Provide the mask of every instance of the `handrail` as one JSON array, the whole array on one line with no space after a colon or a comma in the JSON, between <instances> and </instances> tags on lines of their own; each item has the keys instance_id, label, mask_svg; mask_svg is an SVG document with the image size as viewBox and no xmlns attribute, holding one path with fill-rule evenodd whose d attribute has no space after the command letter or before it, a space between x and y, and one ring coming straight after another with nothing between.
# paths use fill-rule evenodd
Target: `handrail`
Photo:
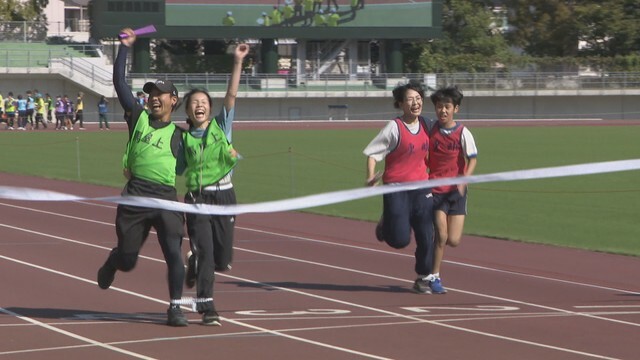
<instances>
[{"instance_id":1,"label":"handrail","mask_svg":"<svg viewBox=\"0 0 640 360\"><path fill-rule=\"evenodd\" d=\"M303 91L311 89L339 90L343 89L348 90L360 87L373 91L386 91L402 83L415 79L431 88L449 85L455 85L466 91L519 91L528 90L532 91L553 90L636 89L640 89L640 72L612 72L604 74L583 74L575 72L564 72L511 73L493 72L491 73L452 73L430 74L413 73L399 74L358 74L354 76L347 74L338 74L304 75L299 77L294 74L242 74L240 83L258 90L272 90ZM130 74L130 78L147 80L162 79L170 80L178 86L190 86L196 84L202 87L225 85L229 78L229 74L189 73L136 73Z\"/></svg>"},{"instance_id":2,"label":"handrail","mask_svg":"<svg viewBox=\"0 0 640 360\"><path fill-rule=\"evenodd\" d=\"M80 57L70 57L66 58L51 59L51 63L58 63L74 72L78 72L83 75L91 78L91 79L104 85L112 85L112 73L108 71L103 67L98 66Z\"/></svg>"}]
</instances>

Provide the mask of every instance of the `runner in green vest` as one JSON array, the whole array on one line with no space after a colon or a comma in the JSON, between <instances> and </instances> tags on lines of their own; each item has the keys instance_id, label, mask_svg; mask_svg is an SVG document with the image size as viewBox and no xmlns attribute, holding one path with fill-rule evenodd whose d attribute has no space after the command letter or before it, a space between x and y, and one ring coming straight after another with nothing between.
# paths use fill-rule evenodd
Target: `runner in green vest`
<instances>
[{"instance_id":1,"label":"runner in green vest","mask_svg":"<svg viewBox=\"0 0 640 360\"><path fill-rule=\"evenodd\" d=\"M243 60L249 52L249 45L240 44L235 48L233 69L221 111L215 118L211 119L212 100L207 90L195 89L186 94L183 100L190 128L184 136L186 168L185 173L188 192L185 196L185 203L199 203L221 205L236 205L236 197L231 178L231 172L237 161L237 154L231 144L231 131ZM235 216L205 215L187 213L186 218L191 250L187 257L186 285L190 288L196 285L196 310L203 315L202 322L206 325L220 325L220 319L213 302L214 272L222 272L230 269L233 255L233 239Z\"/></svg>"},{"instance_id":2,"label":"runner in green vest","mask_svg":"<svg viewBox=\"0 0 640 360\"><path fill-rule=\"evenodd\" d=\"M125 112L130 112L131 116L127 120L129 138L123 163L128 180L122 192L123 195L154 198L177 201L175 182L178 159L182 159L182 130L171 122L171 115L179 103L178 91L170 81L162 80L146 83L142 89L150 96L146 109L139 105L125 79L126 60L129 49L137 39L132 29L124 29L120 32L127 35L121 41L117 57L114 63L113 80L118 99ZM157 231L159 241L168 269L168 280L170 301L167 313L167 324L171 326L188 326L188 321L180 309L185 271L181 250L183 234L184 215L180 212L126 205L118 205L116 216L116 232L118 239L117 246L113 248L106 261L97 273L97 281L100 288L107 289L111 286L117 270L127 272L135 267L140 250L152 227Z\"/></svg>"}]
</instances>

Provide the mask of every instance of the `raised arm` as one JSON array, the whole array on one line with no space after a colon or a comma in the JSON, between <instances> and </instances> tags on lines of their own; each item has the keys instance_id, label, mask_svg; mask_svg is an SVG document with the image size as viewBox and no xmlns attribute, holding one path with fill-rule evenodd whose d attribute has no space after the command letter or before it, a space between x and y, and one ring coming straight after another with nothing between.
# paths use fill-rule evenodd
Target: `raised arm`
<instances>
[{"instance_id":1,"label":"raised arm","mask_svg":"<svg viewBox=\"0 0 640 360\"><path fill-rule=\"evenodd\" d=\"M235 104L238 91L243 61L249 51L249 46L245 44L238 44L234 53L234 63L231 76L223 103L223 107L216 118L216 122L225 133L225 134L230 142L232 139L232 125L235 115Z\"/></svg>"},{"instance_id":2,"label":"raised arm","mask_svg":"<svg viewBox=\"0 0 640 360\"><path fill-rule=\"evenodd\" d=\"M125 76L126 72L126 63L129 47L131 47L135 41L136 36L131 29L128 28L121 31L129 36L121 40L121 44L119 47L118 54L114 62L113 75L113 82L119 101L125 112L131 112L135 106L135 99L130 88L126 82Z\"/></svg>"},{"instance_id":3,"label":"raised arm","mask_svg":"<svg viewBox=\"0 0 640 360\"><path fill-rule=\"evenodd\" d=\"M240 78L242 71L242 67L243 61L249 51L249 46L246 44L237 44L234 54L234 62L230 80L224 100L224 105L228 112L229 111L234 108L239 86Z\"/></svg>"}]
</instances>

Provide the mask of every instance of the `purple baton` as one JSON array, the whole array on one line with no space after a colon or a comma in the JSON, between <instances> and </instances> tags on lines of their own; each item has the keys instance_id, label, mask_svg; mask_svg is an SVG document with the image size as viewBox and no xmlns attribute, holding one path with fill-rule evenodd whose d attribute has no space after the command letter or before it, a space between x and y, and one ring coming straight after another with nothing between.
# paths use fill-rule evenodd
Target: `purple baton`
<instances>
[{"instance_id":1,"label":"purple baton","mask_svg":"<svg viewBox=\"0 0 640 360\"><path fill-rule=\"evenodd\" d=\"M144 27L133 30L134 34L140 36L138 35L142 35L152 33L157 31L154 25L149 25ZM118 36L122 39L126 38L129 36L127 34L123 33L122 33Z\"/></svg>"}]
</instances>

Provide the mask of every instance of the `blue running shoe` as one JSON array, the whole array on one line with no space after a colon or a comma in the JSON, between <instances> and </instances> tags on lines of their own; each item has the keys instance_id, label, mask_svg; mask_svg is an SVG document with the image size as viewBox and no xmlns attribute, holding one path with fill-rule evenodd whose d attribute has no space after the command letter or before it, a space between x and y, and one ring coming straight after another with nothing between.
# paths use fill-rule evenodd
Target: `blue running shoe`
<instances>
[{"instance_id":1,"label":"blue running shoe","mask_svg":"<svg viewBox=\"0 0 640 360\"><path fill-rule=\"evenodd\" d=\"M429 288L431 289L431 293L434 294L443 294L447 293L447 290L442 286L441 279L439 278L435 278L429 282Z\"/></svg>"}]
</instances>

